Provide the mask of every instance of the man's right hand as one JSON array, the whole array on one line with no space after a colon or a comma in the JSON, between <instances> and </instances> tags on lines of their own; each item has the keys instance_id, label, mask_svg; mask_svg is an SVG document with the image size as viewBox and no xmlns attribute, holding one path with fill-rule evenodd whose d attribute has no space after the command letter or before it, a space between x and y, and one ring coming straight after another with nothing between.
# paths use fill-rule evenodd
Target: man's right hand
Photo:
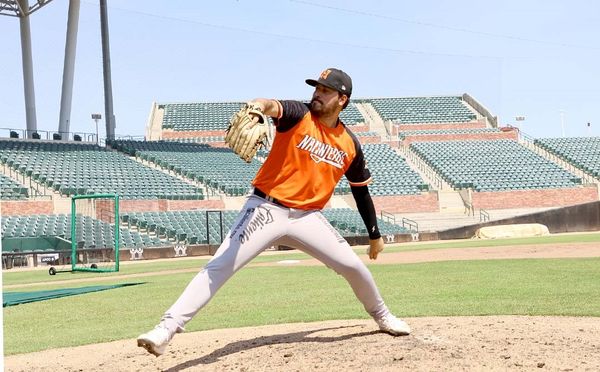
<instances>
[{"instance_id":1,"label":"man's right hand","mask_svg":"<svg viewBox=\"0 0 600 372\"><path fill-rule=\"evenodd\" d=\"M369 247L367 250L367 255L368 253L370 259L372 260L376 260L378 256L378 254L384 250L384 242L382 237L373 240L369 240Z\"/></svg>"}]
</instances>

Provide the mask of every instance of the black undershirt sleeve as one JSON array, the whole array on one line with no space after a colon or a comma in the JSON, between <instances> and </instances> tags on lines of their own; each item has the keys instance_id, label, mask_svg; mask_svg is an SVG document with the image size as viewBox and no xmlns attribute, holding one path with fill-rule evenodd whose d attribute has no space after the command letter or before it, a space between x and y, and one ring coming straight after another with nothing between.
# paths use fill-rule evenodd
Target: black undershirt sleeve
<instances>
[{"instance_id":1,"label":"black undershirt sleeve","mask_svg":"<svg viewBox=\"0 0 600 372\"><path fill-rule=\"evenodd\" d=\"M282 117L278 119L274 118L274 123L278 132L286 132L298 123L304 116L309 110L308 105L302 102L289 100L279 100L283 110Z\"/></svg>"},{"instance_id":2,"label":"black undershirt sleeve","mask_svg":"<svg viewBox=\"0 0 600 372\"><path fill-rule=\"evenodd\" d=\"M382 236L381 235L378 229L376 214L372 199L368 190L368 186L351 186L351 191L356 202L357 208L364 222L371 240L378 239Z\"/></svg>"}]
</instances>

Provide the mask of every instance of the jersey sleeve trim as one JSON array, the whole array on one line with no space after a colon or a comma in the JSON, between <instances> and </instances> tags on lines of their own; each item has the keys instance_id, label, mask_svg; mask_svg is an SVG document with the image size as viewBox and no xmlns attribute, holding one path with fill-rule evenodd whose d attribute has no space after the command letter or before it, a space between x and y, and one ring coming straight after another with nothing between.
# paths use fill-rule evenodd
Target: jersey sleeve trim
<instances>
[{"instance_id":1,"label":"jersey sleeve trim","mask_svg":"<svg viewBox=\"0 0 600 372\"><path fill-rule=\"evenodd\" d=\"M372 183L373 179L374 178L370 177L366 180L361 182L350 182L349 180L349 185L352 186L366 186Z\"/></svg>"},{"instance_id":2,"label":"jersey sleeve trim","mask_svg":"<svg viewBox=\"0 0 600 372\"><path fill-rule=\"evenodd\" d=\"M277 114L275 118L275 119L279 119L282 117L283 113L283 108L281 103L279 100L275 100L277 107ZM274 120L276 126L278 121L279 120Z\"/></svg>"}]
</instances>

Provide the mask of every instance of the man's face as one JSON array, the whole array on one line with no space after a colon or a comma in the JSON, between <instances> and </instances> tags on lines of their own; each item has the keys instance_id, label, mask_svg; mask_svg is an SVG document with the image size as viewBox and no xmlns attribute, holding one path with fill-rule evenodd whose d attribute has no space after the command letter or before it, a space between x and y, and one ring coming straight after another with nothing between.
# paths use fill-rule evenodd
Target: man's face
<instances>
[{"instance_id":1,"label":"man's face","mask_svg":"<svg viewBox=\"0 0 600 372\"><path fill-rule=\"evenodd\" d=\"M311 113L312 112L318 116L323 116L336 113L336 110L340 110L343 105L345 96L341 96L337 91L328 87L321 85L316 85L310 104Z\"/></svg>"}]
</instances>

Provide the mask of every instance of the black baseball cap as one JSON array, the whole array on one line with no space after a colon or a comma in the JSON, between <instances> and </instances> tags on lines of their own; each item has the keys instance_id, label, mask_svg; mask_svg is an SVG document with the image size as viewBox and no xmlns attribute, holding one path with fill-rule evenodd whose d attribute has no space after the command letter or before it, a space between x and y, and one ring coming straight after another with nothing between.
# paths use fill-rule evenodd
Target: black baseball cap
<instances>
[{"instance_id":1,"label":"black baseball cap","mask_svg":"<svg viewBox=\"0 0 600 372\"><path fill-rule=\"evenodd\" d=\"M346 95L349 98L352 92L352 81L349 75L343 71L335 68L328 68L322 72L317 80L311 79L307 79L306 83L311 86L316 86L319 84L328 87Z\"/></svg>"}]
</instances>

